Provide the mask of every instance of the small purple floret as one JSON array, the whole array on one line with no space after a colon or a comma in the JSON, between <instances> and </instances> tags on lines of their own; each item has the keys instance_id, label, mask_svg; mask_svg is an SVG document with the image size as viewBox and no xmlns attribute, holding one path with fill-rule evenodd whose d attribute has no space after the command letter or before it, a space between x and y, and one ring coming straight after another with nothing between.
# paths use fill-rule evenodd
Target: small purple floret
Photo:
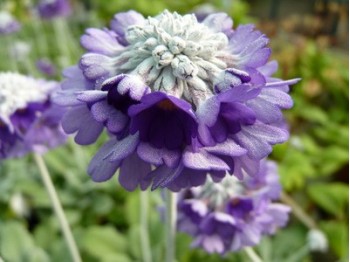
<instances>
[{"instance_id":1,"label":"small purple floret","mask_svg":"<svg viewBox=\"0 0 350 262\"><path fill-rule=\"evenodd\" d=\"M233 177L226 177L221 182L216 184L212 181L207 181L205 185L197 188L188 189L182 192L178 204L179 217L178 220L178 229L183 232L190 234L193 238L192 246L201 248L210 253L214 253L225 254L229 252L234 252L249 246L253 246L258 244L264 235L274 234L278 228L285 226L287 222L290 209L287 205L271 202L276 199L276 195L271 195L269 192L281 193L274 190L277 184L279 185L277 172L272 161L261 161L261 176L267 178L262 180L258 177L253 177L239 182ZM273 185L268 181L274 180Z\"/></svg>"},{"instance_id":2,"label":"small purple floret","mask_svg":"<svg viewBox=\"0 0 350 262\"><path fill-rule=\"evenodd\" d=\"M38 5L37 8L41 17L45 19L52 19L58 17L65 17L71 14L71 7L69 1L70 0L52 0L54 1L48 0L41 0Z\"/></svg>"},{"instance_id":3,"label":"small purple floret","mask_svg":"<svg viewBox=\"0 0 350 262\"><path fill-rule=\"evenodd\" d=\"M197 136L197 125L195 116L191 109L191 105L186 102L175 97L169 96L162 92L155 92L143 97L140 104L132 106L129 110L129 114L131 118L131 123L130 130L131 134L139 132L141 141L150 143L157 148L166 148L171 150L184 148L187 145L191 145L192 140Z\"/></svg>"}]
</instances>

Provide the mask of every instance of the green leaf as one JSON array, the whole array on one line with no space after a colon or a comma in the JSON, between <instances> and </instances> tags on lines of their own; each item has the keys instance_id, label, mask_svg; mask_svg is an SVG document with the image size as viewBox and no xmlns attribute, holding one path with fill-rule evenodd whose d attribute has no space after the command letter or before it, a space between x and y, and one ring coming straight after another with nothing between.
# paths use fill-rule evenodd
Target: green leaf
<instances>
[{"instance_id":1,"label":"green leaf","mask_svg":"<svg viewBox=\"0 0 350 262\"><path fill-rule=\"evenodd\" d=\"M284 188L288 190L295 188L300 188L304 186L306 177L314 177L316 173L315 168L310 161L310 159L306 157L304 152L300 151L297 149L293 149L291 148L283 160L282 163L279 167L281 182Z\"/></svg>"},{"instance_id":2,"label":"green leaf","mask_svg":"<svg viewBox=\"0 0 350 262\"><path fill-rule=\"evenodd\" d=\"M95 257L101 261L110 261L109 259L113 256L120 256L126 253L127 247L127 242L125 238L114 228L110 226L90 226L86 231L83 237L82 244L82 249L87 253Z\"/></svg>"},{"instance_id":3,"label":"green leaf","mask_svg":"<svg viewBox=\"0 0 350 262\"><path fill-rule=\"evenodd\" d=\"M33 262L48 262L49 260L48 256L43 250L36 246L30 234L26 228L20 223L15 221L0 224L0 253L3 258L7 261L15 261L22 262L26 261Z\"/></svg>"},{"instance_id":4,"label":"green leaf","mask_svg":"<svg viewBox=\"0 0 350 262\"><path fill-rule=\"evenodd\" d=\"M307 191L312 200L314 201L322 208L326 211L337 216L339 218L344 218L345 214L345 206L347 205L349 196L348 187L347 185L340 183L333 183L323 184L319 183L319 184L310 185L307 189Z\"/></svg>"},{"instance_id":5,"label":"green leaf","mask_svg":"<svg viewBox=\"0 0 350 262\"><path fill-rule=\"evenodd\" d=\"M333 251L336 254L342 259L346 259L346 257L348 253L348 229L347 224L339 222L340 221L329 221L325 222L321 222L320 224L320 228L323 229L327 236L329 243L330 247Z\"/></svg>"},{"instance_id":6,"label":"green leaf","mask_svg":"<svg viewBox=\"0 0 350 262\"><path fill-rule=\"evenodd\" d=\"M142 255L141 251L140 232L140 226L136 224L131 226L128 232L128 242L130 243L134 243L129 247L132 255L136 258L141 259Z\"/></svg>"}]
</instances>

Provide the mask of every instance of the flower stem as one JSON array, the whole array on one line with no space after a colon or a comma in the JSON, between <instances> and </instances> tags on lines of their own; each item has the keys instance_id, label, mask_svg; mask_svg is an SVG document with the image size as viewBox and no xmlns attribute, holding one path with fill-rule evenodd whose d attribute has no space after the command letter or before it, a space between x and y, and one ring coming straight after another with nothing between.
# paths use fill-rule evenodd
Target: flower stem
<instances>
[{"instance_id":1,"label":"flower stem","mask_svg":"<svg viewBox=\"0 0 350 262\"><path fill-rule=\"evenodd\" d=\"M74 239L69 225L58 197L57 193L54 186L49 174L48 170L42 157L38 154L34 153L34 157L37 165L39 169L43 182L46 188L52 203L55 212L58 219L64 236L66 241L73 260L73 262L81 262L82 260L79 253L77 246Z\"/></svg>"},{"instance_id":2,"label":"flower stem","mask_svg":"<svg viewBox=\"0 0 350 262\"><path fill-rule=\"evenodd\" d=\"M69 60L70 56L70 52L68 44L68 40L64 25L64 21L60 18L55 18L57 19L53 19L53 27L56 39L56 42L59 49L60 53L61 56L59 61L62 68L63 68L69 65L70 61Z\"/></svg>"},{"instance_id":3,"label":"flower stem","mask_svg":"<svg viewBox=\"0 0 350 262\"><path fill-rule=\"evenodd\" d=\"M38 47L37 50L38 54L42 57L46 57L48 54L48 42L46 38L46 35L44 26L40 18L36 13L32 23L32 29L34 33L35 39L35 41Z\"/></svg>"},{"instance_id":4,"label":"flower stem","mask_svg":"<svg viewBox=\"0 0 350 262\"><path fill-rule=\"evenodd\" d=\"M176 230L177 210L177 206L176 193L169 191L171 190L166 190L166 258L165 262L174 262L175 260L175 251L176 249L175 244Z\"/></svg>"},{"instance_id":5,"label":"flower stem","mask_svg":"<svg viewBox=\"0 0 350 262\"><path fill-rule=\"evenodd\" d=\"M141 240L141 247L143 262L152 262L152 256L148 230L148 203L149 205L148 198L148 191L140 191L140 218L141 230L140 234Z\"/></svg>"},{"instance_id":6,"label":"flower stem","mask_svg":"<svg viewBox=\"0 0 350 262\"><path fill-rule=\"evenodd\" d=\"M281 197L281 201L290 206L291 207L293 212L296 217L310 229L314 229L318 227L317 226L314 220L304 212L304 211L290 196L283 192L282 191Z\"/></svg>"},{"instance_id":7,"label":"flower stem","mask_svg":"<svg viewBox=\"0 0 350 262\"><path fill-rule=\"evenodd\" d=\"M246 253L250 259L251 262L263 262L261 258L257 255L253 248L249 247L247 247L244 249Z\"/></svg>"},{"instance_id":8,"label":"flower stem","mask_svg":"<svg viewBox=\"0 0 350 262\"><path fill-rule=\"evenodd\" d=\"M8 59L10 66L10 70L14 71L12 72L19 72L17 64L16 59L14 59L11 55L12 52L11 47L13 46L14 42L12 37L10 36L4 36L4 40L6 44L7 50Z\"/></svg>"}]
</instances>

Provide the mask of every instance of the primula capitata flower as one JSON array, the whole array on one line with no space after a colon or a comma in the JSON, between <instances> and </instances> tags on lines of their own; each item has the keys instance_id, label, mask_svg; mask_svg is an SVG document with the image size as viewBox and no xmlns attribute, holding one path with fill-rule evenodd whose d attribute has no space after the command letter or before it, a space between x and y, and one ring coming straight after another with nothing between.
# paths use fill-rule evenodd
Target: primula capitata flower
<instances>
[{"instance_id":1,"label":"primula capitata flower","mask_svg":"<svg viewBox=\"0 0 350 262\"><path fill-rule=\"evenodd\" d=\"M52 19L58 17L64 17L68 16L71 12L71 7L69 1L70 0L40 0L40 1L37 7L40 17L46 19Z\"/></svg>"},{"instance_id":2,"label":"primula capitata flower","mask_svg":"<svg viewBox=\"0 0 350 262\"><path fill-rule=\"evenodd\" d=\"M248 246L253 246L259 243L262 236L274 234L279 227L283 227L287 222L290 209L287 205L271 202L279 197L281 190L279 183L275 164L270 161L263 160L261 163L260 173L254 177L247 177L243 182L232 176L226 176L221 182L217 183L209 180L202 186L182 191L178 203L178 229L183 232L190 234L194 239L192 245L194 247L200 247L209 253L218 253L223 254L236 251Z\"/></svg>"},{"instance_id":3,"label":"primula capitata flower","mask_svg":"<svg viewBox=\"0 0 350 262\"><path fill-rule=\"evenodd\" d=\"M65 142L66 137L60 125L61 119L65 111L64 107L53 104L51 100L52 93L58 89L59 85L57 82L40 80L16 73L8 72L0 73L0 159L15 157L19 157L29 152L43 153L49 148L55 147Z\"/></svg>"},{"instance_id":4,"label":"primula capitata flower","mask_svg":"<svg viewBox=\"0 0 350 262\"><path fill-rule=\"evenodd\" d=\"M20 23L9 13L5 11L0 11L0 35L5 35L13 33L19 31L21 27Z\"/></svg>"},{"instance_id":5,"label":"primula capitata flower","mask_svg":"<svg viewBox=\"0 0 350 262\"><path fill-rule=\"evenodd\" d=\"M220 181L228 172L242 179L246 173L253 176L258 173L261 159L265 158L272 150L272 145L285 142L288 137L281 110L292 107L292 101L288 94L289 85L296 83L298 79L286 81L270 77L277 69L277 62L268 62L271 51L267 46L269 40L251 25L241 26L232 30L233 21L225 13L211 14L199 22L193 14L184 16L166 11L155 17L146 18L134 11L115 14L109 29L88 28L80 43L88 51L81 58L78 65L64 70L65 80L62 85L62 90L55 99L59 104L71 107L63 119L63 127L68 134L76 133L75 141L82 145L94 143L105 127L111 138L99 151L90 163L88 171L94 181L104 181L111 178L119 168L119 182L129 191L139 186L144 189L151 185L152 189L166 187L174 191L203 184L209 174L213 181Z\"/></svg>"}]
</instances>

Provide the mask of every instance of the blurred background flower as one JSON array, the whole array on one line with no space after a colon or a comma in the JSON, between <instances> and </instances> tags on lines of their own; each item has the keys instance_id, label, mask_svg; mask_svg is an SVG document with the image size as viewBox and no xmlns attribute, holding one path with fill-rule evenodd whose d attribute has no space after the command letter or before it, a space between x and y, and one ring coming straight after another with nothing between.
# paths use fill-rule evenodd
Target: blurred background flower
<instances>
[{"instance_id":1,"label":"blurred background flower","mask_svg":"<svg viewBox=\"0 0 350 262\"><path fill-rule=\"evenodd\" d=\"M0 73L0 146L0 158L2 159L22 156L29 152L36 152L41 154L52 148L62 144L66 141L66 136L63 132L60 123L62 117L65 109L52 103L51 98L52 94L60 88L58 83L53 81L46 81L39 79L35 79L18 73L8 72Z\"/></svg>"},{"instance_id":2,"label":"blurred background flower","mask_svg":"<svg viewBox=\"0 0 350 262\"><path fill-rule=\"evenodd\" d=\"M178 202L179 215L178 224L178 230L188 233L194 238L192 246L202 248L209 253L214 253L225 254L229 252L235 252L245 247L257 245L260 242L262 235L275 234L277 229L286 225L291 208L286 205L274 203L273 201L279 198L281 191L281 187L278 180L277 168L274 162L263 160L260 164L260 172L254 177L248 177L244 180L240 181L234 176L226 176L220 183L214 183L210 178L203 186L187 189L181 192L180 198Z\"/></svg>"}]
</instances>

